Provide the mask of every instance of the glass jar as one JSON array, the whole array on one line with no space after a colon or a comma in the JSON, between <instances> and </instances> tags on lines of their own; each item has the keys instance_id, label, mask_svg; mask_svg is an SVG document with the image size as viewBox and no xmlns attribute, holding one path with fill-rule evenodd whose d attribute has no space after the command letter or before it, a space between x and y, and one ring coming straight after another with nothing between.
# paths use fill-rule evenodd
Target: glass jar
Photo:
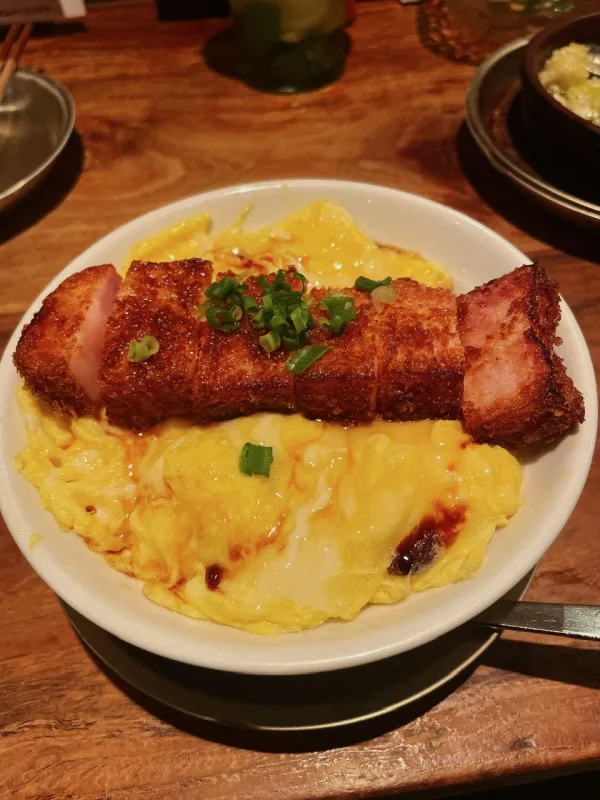
<instances>
[{"instance_id":1,"label":"glass jar","mask_svg":"<svg viewBox=\"0 0 600 800\"><path fill-rule=\"evenodd\" d=\"M249 85L264 91L290 93L316 89L337 79L343 72L348 47L345 29L346 0L230 0L235 30L240 52L239 74Z\"/></svg>"}]
</instances>

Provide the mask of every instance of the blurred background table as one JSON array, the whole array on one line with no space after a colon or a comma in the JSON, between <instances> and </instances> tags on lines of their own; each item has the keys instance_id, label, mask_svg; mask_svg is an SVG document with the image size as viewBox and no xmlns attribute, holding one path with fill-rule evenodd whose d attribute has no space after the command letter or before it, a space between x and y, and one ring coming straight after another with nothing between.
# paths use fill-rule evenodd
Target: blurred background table
<instances>
[{"instance_id":1,"label":"blurred background table","mask_svg":"<svg viewBox=\"0 0 600 800\"><path fill-rule=\"evenodd\" d=\"M446 60L427 37L427 7L402 7L392 0L359 3L352 50L343 79L319 93L293 96L263 96L205 66L203 46L223 28L223 20L157 22L152 2L126 0L91 6L87 20L32 39L26 59L69 87L77 102L77 129L49 182L0 224L0 343L4 345L24 310L52 276L93 241L137 215L189 194L239 181L304 176L343 178L381 183L428 196L475 217L514 243L558 280L585 333L595 361L600 354L600 252L597 239L548 216L504 183L478 155L463 125L463 102L474 67ZM80 645L53 594L29 568L2 524L0 540L0 797L27 800L115 800L120 799L234 800L365 798L426 789L434 795L591 769L600 765L600 650L584 643L506 635L486 653L476 671L429 705L364 729L297 738L230 731L209 725L188 725L162 709L139 703L112 682ZM600 474L595 460L588 485L568 525L541 564L528 599L600 603L600 538L596 532Z\"/></svg>"}]
</instances>

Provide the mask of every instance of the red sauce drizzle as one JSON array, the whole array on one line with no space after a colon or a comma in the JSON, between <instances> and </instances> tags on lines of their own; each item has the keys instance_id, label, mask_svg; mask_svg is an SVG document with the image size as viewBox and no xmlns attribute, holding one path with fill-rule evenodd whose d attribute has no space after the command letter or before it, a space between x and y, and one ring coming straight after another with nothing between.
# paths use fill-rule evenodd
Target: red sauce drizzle
<instances>
[{"instance_id":1,"label":"red sauce drizzle","mask_svg":"<svg viewBox=\"0 0 600 800\"><path fill-rule=\"evenodd\" d=\"M450 508L437 504L433 514L426 516L396 548L396 554L388 569L388 574L405 576L412 572L417 573L421 571L435 560L442 550L449 548L455 540L461 527L465 520L467 507L463 505L459 505L454 508Z\"/></svg>"},{"instance_id":2,"label":"red sauce drizzle","mask_svg":"<svg viewBox=\"0 0 600 800\"><path fill-rule=\"evenodd\" d=\"M208 589L215 592L219 587L222 580L225 574L225 568L218 564L213 564L206 567L205 574L205 582Z\"/></svg>"}]
</instances>

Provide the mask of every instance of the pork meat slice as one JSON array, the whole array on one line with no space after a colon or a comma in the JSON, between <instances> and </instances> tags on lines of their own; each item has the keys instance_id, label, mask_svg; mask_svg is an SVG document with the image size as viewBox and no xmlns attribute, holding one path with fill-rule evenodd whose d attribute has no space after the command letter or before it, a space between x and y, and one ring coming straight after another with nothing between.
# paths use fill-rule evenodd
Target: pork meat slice
<instances>
[{"instance_id":1,"label":"pork meat slice","mask_svg":"<svg viewBox=\"0 0 600 800\"><path fill-rule=\"evenodd\" d=\"M58 409L81 415L97 412L101 404L98 371L104 348L106 322L114 304L121 280L113 266L107 264L88 268L67 278L44 300L40 309L23 331L14 355L15 366L31 390Z\"/></svg>"},{"instance_id":2,"label":"pork meat slice","mask_svg":"<svg viewBox=\"0 0 600 800\"><path fill-rule=\"evenodd\" d=\"M573 424L584 420L584 402L581 394L574 386L554 348L559 342L556 331L560 316L560 300L556 285L538 265L525 265L458 298L459 330L466 356L463 409L465 428L477 442L491 442L508 447L517 447L540 441L551 441L566 432Z\"/></svg>"}]
</instances>

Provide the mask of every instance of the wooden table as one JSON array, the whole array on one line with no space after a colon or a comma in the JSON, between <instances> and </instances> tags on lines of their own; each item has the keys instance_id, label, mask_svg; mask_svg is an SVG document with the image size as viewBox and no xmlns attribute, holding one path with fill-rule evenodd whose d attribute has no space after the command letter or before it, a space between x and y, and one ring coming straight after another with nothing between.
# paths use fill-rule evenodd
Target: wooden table
<instances>
[{"instance_id":1,"label":"wooden table","mask_svg":"<svg viewBox=\"0 0 600 800\"><path fill-rule=\"evenodd\" d=\"M27 59L70 87L77 105L77 132L49 183L26 205L0 224L0 336L3 344L34 296L63 265L101 236L137 215L191 193L234 182L277 177L318 176L373 181L422 194L471 214L543 263L560 287L583 329L595 360L600 356L600 241L542 213L500 180L477 155L464 130L463 101L473 69L448 61L423 45L416 30L425 11L380 0L359 5L358 23L352 28L353 50L343 80L319 93L292 97L263 96L209 70L202 59L202 44L222 26L222 21L156 23L152 3L135 0L92 7L83 29L73 25L61 35L33 40ZM39 800L165 800L240 800L362 798L426 788L477 786L494 779L517 780L556 770L584 770L600 760L600 650L575 642L507 635L488 651L476 672L424 714L415 708L407 718L386 720L374 729L316 739L292 740L237 733L205 725L190 731L162 711L141 706L114 685L84 651L50 590L33 574L3 526L0 538L0 797ZM530 599L600 603L600 542L597 519L600 472L596 460L586 488L566 528L543 561L529 595Z\"/></svg>"}]
</instances>

